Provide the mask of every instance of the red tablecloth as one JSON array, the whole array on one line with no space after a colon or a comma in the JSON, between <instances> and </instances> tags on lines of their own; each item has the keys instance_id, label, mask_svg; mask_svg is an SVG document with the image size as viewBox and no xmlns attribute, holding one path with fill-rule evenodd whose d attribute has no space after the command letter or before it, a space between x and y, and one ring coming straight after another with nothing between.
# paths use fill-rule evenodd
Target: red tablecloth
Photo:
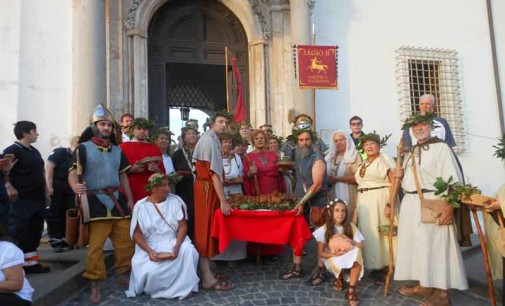
<instances>
[{"instance_id":1,"label":"red tablecloth","mask_svg":"<svg viewBox=\"0 0 505 306\"><path fill-rule=\"evenodd\" d=\"M306 241L312 238L312 234L303 216L302 215L296 216L294 211L286 211L282 212L274 211L256 211L234 210L231 215L227 217L223 216L219 208L215 213L212 229L212 237L219 239L219 252L224 252L231 240L240 240L260 243L281 244L288 244L294 249L294 254L298 256L302 255L303 247Z\"/></svg>"}]
</instances>

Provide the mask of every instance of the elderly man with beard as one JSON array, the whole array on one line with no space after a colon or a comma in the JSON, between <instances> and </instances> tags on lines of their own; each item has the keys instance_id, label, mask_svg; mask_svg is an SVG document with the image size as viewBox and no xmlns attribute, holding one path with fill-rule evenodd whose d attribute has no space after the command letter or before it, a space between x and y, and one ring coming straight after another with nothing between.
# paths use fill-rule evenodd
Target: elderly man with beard
<instances>
[{"instance_id":1,"label":"elderly man with beard","mask_svg":"<svg viewBox=\"0 0 505 306\"><path fill-rule=\"evenodd\" d=\"M80 143L72 156L72 166L69 172L68 180L71 187L76 194L87 194L89 206L89 243L86 261L86 269L83 276L91 281L91 292L90 301L94 304L100 303L101 299L100 281L106 279L106 272L103 253L103 246L108 236L112 239L115 249L115 271L118 276L118 283L123 286L128 286L128 277L131 266L131 261L134 251L134 245L129 235L131 213L133 206L133 198L131 194L130 187L126 173L130 168L125 155L115 143L115 138L112 132L114 127L114 121L111 114L100 104L93 115L93 124L83 132L80 138ZM80 181L77 172L77 156L82 167L82 180ZM122 186L122 192L118 191Z\"/></svg>"},{"instance_id":2,"label":"elderly man with beard","mask_svg":"<svg viewBox=\"0 0 505 306\"><path fill-rule=\"evenodd\" d=\"M229 290L234 288L233 284L217 278L212 272L210 266L210 258L218 254L218 249L216 241L211 236L211 230L215 211L218 209L226 216L231 214L231 208L225 197L224 190L224 180L223 161L219 136L222 133L226 130L228 122L231 118L229 114L222 112L217 112L210 118L210 129L202 134L197 143L193 153L193 159L195 164L196 174L196 180L194 186L194 201L195 218L194 241L195 246L200 256L200 265L203 290Z\"/></svg>"},{"instance_id":3,"label":"elderly man with beard","mask_svg":"<svg viewBox=\"0 0 505 306\"><path fill-rule=\"evenodd\" d=\"M420 306L435 305L450 305L448 289L468 290L468 285L464 265L457 239L456 228L453 222L453 207L449 205L444 206L438 219L437 223L422 223L421 218L421 196L426 199L441 199L434 192L434 183L439 176L446 181L452 176L454 183L462 181L462 176L459 170L455 156L447 144L438 138L431 136L434 114L429 113L422 115L412 115L405 123L403 129L412 127L417 143L406 157L403 165L404 169L395 169L395 177L403 177L402 186L405 194L402 201L399 217L398 240L394 280L414 280L420 283L410 286L403 286L399 288L399 293L405 296L425 296Z\"/></svg>"},{"instance_id":4,"label":"elderly man with beard","mask_svg":"<svg viewBox=\"0 0 505 306\"><path fill-rule=\"evenodd\" d=\"M295 158L295 171L296 181L295 192L298 202L294 209L298 215L303 213L310 226L310 213L311 207L323 208L327 202L327 192L328 180L326 172L326 163L322 154L314 149L312 145L315 139L314 132L309 128L304 129L293 129L293 135L297 137L297 148ZM314 269L308 283L309 285L313 286L321 284L325 279L324 265L322 259L318 255L317 265ZM302 276L301 262L303 257L293 255L293 264L288 272L280 277L285 280Z\"/></svg>"},{"instance_id":5,"label":"elderly man with beard","mask_svg":"<svg viewBox=\"0 0 505 306\"><path fill-rule=\"evenodd\" d=\"M451 148L456 146L456 143L450 127L446 119L441 117L434 117L431 135L433 137L437 137L442 140L446 142ZM423 94L419 99L419 113L422 115L432 112L435 104L435 97L430 94ZM403 131L404 147L407 148L411 148L413 145L412 141L415 137L412 127Z\"/></svg>"},{"instance_id":6,"label":"elderly man with beard","mask_svg":"<svg viewBox=\"0 0 505 306\"><path fill-rule=\"evenodd\" d=\"M286 141L283 145L281 150L284 154L284 156L292 160L295 160L296 155L299 154L299 146L297 146L297 141L295 133L287 137ZM305 114L299 114L294 120L294 124L293 131L299 131L304 130L311 131L314 136L317 135L313 131L313 119L309 116ZM311 146L314 151L323 154L327 151L328 147L319 139L318 140L316 136L311 142Z\"/></svg>"}]
</instances>

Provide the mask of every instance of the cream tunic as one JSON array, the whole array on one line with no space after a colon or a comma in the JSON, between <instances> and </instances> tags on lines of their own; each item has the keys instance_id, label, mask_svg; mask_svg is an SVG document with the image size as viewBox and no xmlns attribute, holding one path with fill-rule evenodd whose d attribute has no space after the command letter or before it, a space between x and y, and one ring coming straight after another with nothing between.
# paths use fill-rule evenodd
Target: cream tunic
<instances>
[{"instance_id":1,"label":"cream tunic","mask_svg":"<svg viewBox=\"0 0 505 306\"><path fill-rule=\"evenodd\" d=\"M398 249L396 257L395 273L394 280L419 280L421 286L443 289L452 288L462 290L468 289L468 285L463 261L457 239L455 225L441 225L421 223L421 209L419 195L406 193L402 201L399 218L398 239ZM434 190L433 184L438 176L446 180L452 175L453 181L459 181L459 173L456 162L449 147L444 143L433 143L421 148L421 156L419 157L419 147L415 149L417 167L418 176L421 188ZM405 161L405 174L401 185L405 191L411 192L416 190L412 167L412 160L410 154ZM424 198L438 198L432 193L425 193Z\"/></svg>"},{"instance_id":2,"label":"cream tunic","mask_svg":"<svg viewBox=\"0 0 505 306\"><path fill-rule=\"evenodd\" d=\"M389 198L390 188L391 184L387 174L389 170L395 168L394 160L390 157L381 153L379 157L372 161L367 168L363 177L360 176L360 170L367 165L365 161L356 171L355 177L358 184L358 191L362 188L374 188L386 186L386 188L371 190L358 193L356 210L358 218L357 225L366 240L363 253L365 269L381 269L389 265L389 246L388 237L379 234L378 227L382 225L389 225L389 219L385 216L384 211ZM396 237L393 240L393 248L396 248Z\"/></svg>"}]
</instances>

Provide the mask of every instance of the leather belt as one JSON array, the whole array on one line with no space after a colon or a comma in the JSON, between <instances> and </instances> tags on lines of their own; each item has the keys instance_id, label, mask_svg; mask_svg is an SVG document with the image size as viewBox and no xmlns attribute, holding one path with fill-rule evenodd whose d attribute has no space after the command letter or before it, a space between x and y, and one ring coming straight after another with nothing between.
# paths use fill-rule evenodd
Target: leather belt
<instances>
[{"instance_id":1,"label":"leather belt","mask_svg":"<svg viewBox=\"0 0 505 306\"><path fill-rule=\"evenodd\" d=\"M435 190L421 189L421 192L424 193L431 193L435 192ZM404 191L404 193L409 194L417 194L417 191Z\"/></svg>"},{"instance_id":2,"label":"leather belt","mask_svg":"<svg viewBox=\"0 0 505 306\"><path fill-rule=\"evenodd\" d=\"M368 191L381 189L390 187L388 186L382 186L380 187L364 188L358 188L357 191L361 193L367 192Z\"/></svg>"},{"instance_id":3,"label":"leather belt","mask_svg":"<svg viewBox=\"0 0 505 306\"><path fill-rule=\"evenodd\" d=\"M105 189L91 190L87 190L87 194L90 195L105 194L109 196L112 200L114 202L115 206L119 213L121 217L125 217L125 214L119 202L116 197L115 198L114 192L119 190L119 188L115 187L110 187Z\"/></svg>"}]
</instances>

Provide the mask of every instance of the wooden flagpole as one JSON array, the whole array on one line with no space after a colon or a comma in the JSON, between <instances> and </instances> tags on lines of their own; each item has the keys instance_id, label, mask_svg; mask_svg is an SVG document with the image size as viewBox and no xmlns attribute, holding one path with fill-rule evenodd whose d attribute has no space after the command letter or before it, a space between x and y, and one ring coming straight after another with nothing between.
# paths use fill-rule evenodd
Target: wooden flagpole
<instances>
[{"instance_id":1,"label":"wooden flagpole","mask_svg":"<svg viewBox=\"0 0 505 306\"><path fill-rule=\"evenodd\" d=\"M401 178L395 178L394 184L392 185L389 199L389 203L391 207L391 212L389 226L388 240L389 252L389 263L388 272L386 278L386 283L384 289L384 296L387 297L389 289L394 268L394 262L393 239L394 227L395 207L396 199L398 195L400 187L401 182ZM397 147L397 152L396 169L401 168L402 164L403 155L404 149L404 141L402 137L398 146Z\"/></svg>"},{"instance_id":2,"label":"wooden flagpole","mask_svg":"<svg viewBox=\"0 0 505 306\"><path fill-rule=\"evenodd\" d=\"M226 98L227 112L231 111L230 110L229 90L229 86L228 67L228 49L226 45L225 50L225 78L226 94Z\"/></svg>"}]
</instances>

